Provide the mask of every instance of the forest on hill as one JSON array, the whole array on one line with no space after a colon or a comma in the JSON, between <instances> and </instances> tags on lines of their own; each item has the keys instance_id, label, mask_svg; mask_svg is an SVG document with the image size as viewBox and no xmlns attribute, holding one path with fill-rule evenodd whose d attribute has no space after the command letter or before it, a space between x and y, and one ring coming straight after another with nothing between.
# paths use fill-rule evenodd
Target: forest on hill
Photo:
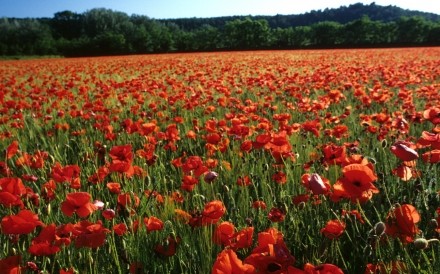
<instances>
[{"instance_id":1,"label":"forest on hill","mask_svg":"<svg viewBox=\"0 0 440 274\"><path fill-rule=\"evenodd\" d=\"M66 11L56 12L52 18L0 18L0 55L6 56L19 55L46 55L85 56L204 51L237 50L318 48L375 47L408 46L427 46L440 45L440 15L402 9L394 6L366 5L359 3L334 9L319 10L297 15L253 16L241 16L202 18L153 19L143 15L128 15L122 12L101 8L94 9L81 13Z\"/></svg>"}]
</instances>

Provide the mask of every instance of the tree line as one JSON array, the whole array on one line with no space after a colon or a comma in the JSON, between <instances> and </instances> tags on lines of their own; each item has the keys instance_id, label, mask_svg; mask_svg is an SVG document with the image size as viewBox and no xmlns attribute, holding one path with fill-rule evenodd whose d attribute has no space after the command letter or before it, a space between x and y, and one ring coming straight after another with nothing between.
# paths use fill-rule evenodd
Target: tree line
<instances>
[{"instance_id":1,"label":"tree line","mask_svg":"<svg viewBox=\"0 0 440 274\"><path fill-rule=\"evenodd\" d=\"M128 15L124 13L101 8L90 10L81 14L68 11L57 12L52 18L25 19L9 18L0 18L0 55L48 55L81 56L136 54L172 52L234 50L278 49L323 48L394 46L440 45L440 21L420 16L402 16L392 21L374 20L366 16L344 23L333 21L320 21L309 25L289 26L284 27L271 25L267 19L258 17L241 17L217 24L202 24L188 29L171 20L158 20L140 15Z\"/></svg>"}]
</instances>

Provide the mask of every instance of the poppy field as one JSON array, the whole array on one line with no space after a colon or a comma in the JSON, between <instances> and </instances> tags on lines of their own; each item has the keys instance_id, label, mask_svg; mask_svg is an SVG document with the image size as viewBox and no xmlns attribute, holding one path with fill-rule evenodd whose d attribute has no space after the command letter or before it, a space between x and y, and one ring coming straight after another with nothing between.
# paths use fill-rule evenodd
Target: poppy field
<instances>
[{"instance_id":1,"label":"poppy field","mask_svg":"<svg viewBox=\"0 0 440 274\"><path fill-rule=\"evenodd\" d=\"M440 267L440 48L406 48L397 49L318 50L199 53L60 59L0 61L0 273L334 273L435 273Z\"/></svg>"}]
</instances>

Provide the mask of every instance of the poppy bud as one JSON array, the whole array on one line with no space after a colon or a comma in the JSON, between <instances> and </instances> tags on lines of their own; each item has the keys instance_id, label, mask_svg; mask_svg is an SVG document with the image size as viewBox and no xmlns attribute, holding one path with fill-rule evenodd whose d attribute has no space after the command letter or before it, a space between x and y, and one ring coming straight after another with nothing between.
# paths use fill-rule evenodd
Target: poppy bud
<instances>
[{"instance_id":1,"label":"poppy bud","mask_svg":"<svg viewBox=\"0 0 440 274\"><path fill-rule=\"evenodd\" d=\"M427 240L423 238L419 238L415 240L414 243L415 248L419 250L428 248L429 244L428 240Z\"/></svg>"},{"instance_id":2,"label":"poppy bud","mask_svg":"<svg viewBox=\"0 0 440 274\"><path fill-rule=\"evenodd\" d=\"M314 195L324 194L328 192L327 188L324 183L322 179L318 174L315 173L310 176L309 186Z\"/></svg>"},{"instance_id":3,"label":"poppy bud","mask_svg":"<svg viewBox=\"0 0 440 274\"><path fill-rule=\"evenodd\" d=\"M210 183L214 181L218 176L218 173L217 173L213 171L209 171L205 173L204 180L206 183Z\"/></svg>"},{"instance_id":4,"label":"poppy bud","mask_svg":"<svg viewBox=\"0 0 440 274\"><path fill-rule=\"evenodd\" d=\"M101 201L97 200L96 200L92 203L98 208L96 209L101 210L103 209L105 204Z\"/></svg>"},{"instance_id":5,"label":"poppy bud","mask_svg":"<svg viewBox=\"0 0 440 274\"><path fill-rule=\"evenodd\" d=\"M436 219L432 219L431 218L430 223L433 227L438 228L439 226L439 225Z\"/></svg>"},{"instance_id":6,"label":"poppy bud","mask_svg":"<svg viewBox=\"0 0 440 274\"><path fill-rule=\"evenodd\" d=\"M379 222L375 224L374 229L374 231L373 229L375 235L380 236L385 232L386 228L386 226L384 222Z\"/></svg>"},{"instance_id":7,"label":"poppy bud","mask_svg":"<svg viewBox=\"0 0 440 274\"><path fill-rule=\"evenodd\" d=\"M401 142L398 141L392 145L391 148L391 152L399 158L400 160L405 161L411 161L416 159L420 157L416 151L400 141Z\"/></svg>"}]
</instances>

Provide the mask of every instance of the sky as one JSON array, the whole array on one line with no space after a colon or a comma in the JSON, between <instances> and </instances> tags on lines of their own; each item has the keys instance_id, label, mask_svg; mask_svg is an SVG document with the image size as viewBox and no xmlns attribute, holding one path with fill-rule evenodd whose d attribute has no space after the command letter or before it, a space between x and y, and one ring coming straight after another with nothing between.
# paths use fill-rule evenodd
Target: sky
<instances>
[{"instance_id":1,"label":"sky","mask_svg":"<svg viewBox=\"0 0 440 274\"><path fill-rule=\"evenodd\" d=\"M78 13L82 13L95 8L106 8L115 11L120 11L130 15L134 14L147 16L154 19L177 18L206 17L228 16L237 15L255 15L298 14L304 13L314 10L322 10L326 8L336 8L356 3L360 3L369 4L374 2L378 5L392 5L407 9L430 12L440 14L440 6L438 0L419 1L409 0L389 0L365 1L335 0L331 1L319 0L302 0L298 1L290 0L0 0L0 17L32 18L51 17L57 12L68 10Z\"/></svg>"}]
</instances>

